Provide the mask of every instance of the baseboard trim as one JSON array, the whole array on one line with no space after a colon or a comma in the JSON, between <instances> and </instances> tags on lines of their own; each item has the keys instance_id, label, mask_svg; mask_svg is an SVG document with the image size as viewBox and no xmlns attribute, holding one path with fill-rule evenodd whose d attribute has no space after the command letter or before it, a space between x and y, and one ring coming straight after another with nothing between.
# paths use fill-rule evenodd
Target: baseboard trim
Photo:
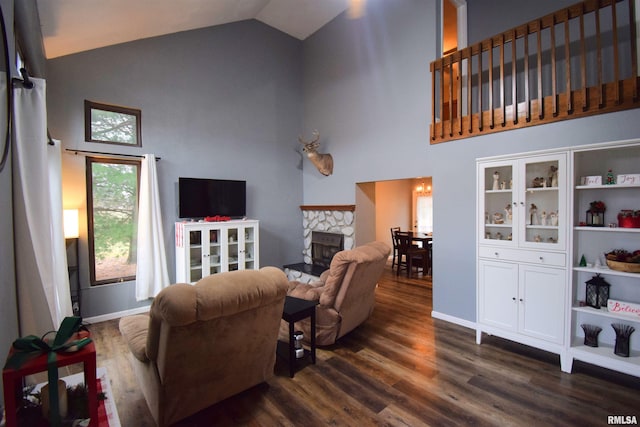
<instances>
[{"instance_id":1,"label":"baseboard trim","mask_svg":"<svg viewBox=\"0 0 640 427\"><path fill-rule=\"evenodd\" d=\"M462 326L471 329L476 329L476 323L463 319L435 311L431 311L431 317L442 320Z\"/></svg>"},{"instance_id":2,"label":"baseboard trim","mask_svg":"<svg viewBox=\"0 0 640 427\"><path fill-rule=\"evenodd\" d=\"M121 311L119 312L109 313L102 315L87 318L83 318L83 321L90 324L97 323L110 320L117 319L125 316L139 314L148 312L151 306L144 306L128 310Z\"/></svg>"}]
</instances>

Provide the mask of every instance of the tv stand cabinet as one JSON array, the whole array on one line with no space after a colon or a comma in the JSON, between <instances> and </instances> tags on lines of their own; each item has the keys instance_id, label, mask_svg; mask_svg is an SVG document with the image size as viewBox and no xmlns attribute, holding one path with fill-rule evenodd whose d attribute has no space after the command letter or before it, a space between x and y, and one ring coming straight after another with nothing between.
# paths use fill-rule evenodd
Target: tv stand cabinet
<instances>
[{"instance_id":1,"label":"tv stand cabinet","mask_svg":"<svg viewBox=\"0 0 640 427\"><path fill-rule=\"evenodd\" d=\"M221 222L176 222L175 227L176 261L176 282L187 283L194 283L206 276L222 272L238 270L257 270L259 266L259 222L255 220L233 220Z\"/></svg>"}]
</instances>

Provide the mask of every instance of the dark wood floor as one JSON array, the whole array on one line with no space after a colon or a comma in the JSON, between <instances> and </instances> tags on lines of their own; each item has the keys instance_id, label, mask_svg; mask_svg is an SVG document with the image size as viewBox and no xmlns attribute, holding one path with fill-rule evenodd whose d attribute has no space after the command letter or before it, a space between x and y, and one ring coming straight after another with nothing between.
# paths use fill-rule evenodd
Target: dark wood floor
<instances>
[{"instance_id":1,"label":"dark wood floor","mask_svg":"<svg viewBox=\"0 0 640 427\"><path fill-rule=\"evenodd\" d=\"M573 374L561 373L558 356L492 337L485 338L482 345L475 345L475 332L431 317L432 288L429 278L398 278L387 268L377 290L377 305L373 315L367 322L332 347L319 349L317 364L304 367L290 379L285 362L277 361L276 376L268 382L226 400L179 424L185 426L249 425L253 426L296 425L312 426L331 425L360 426L377 425L408 426L433 425L498 425L531 426L552 425L607 426L607 415L635 415L640 421L640 379L575 361ZM127 352L115 320L96 324L90 327L98 349L98 365L107 368L122 426L154 426L153 421L129 364Z\"/></svg>"}]
</instances>

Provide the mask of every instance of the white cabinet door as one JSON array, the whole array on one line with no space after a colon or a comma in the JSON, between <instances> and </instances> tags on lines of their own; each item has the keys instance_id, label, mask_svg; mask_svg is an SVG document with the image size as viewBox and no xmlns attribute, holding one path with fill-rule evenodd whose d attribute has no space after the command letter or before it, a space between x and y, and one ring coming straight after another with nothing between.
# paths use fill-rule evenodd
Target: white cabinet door
<instances>
[{"instance_id":1,"label":"white cabinet door","mask_svg":"<svg viewBox=\"0 0 640 427\"><path fill-rule=\"evenodd\" d=\"M223 237L226 244L226 250L224 266L225 271L229 271L253 269L258 269L257 249L258 247L258 227L256 222L252 222L245 224L238 224L230 225L225 228L225 233Z\"/></svg>"},{"instance_id":2,"label":"white cabinet door","mask_svg":"<svg viewBox=\"0 0 640 427\"><path fill-rule=\"evenodd\" d=\"M518 291L518 265L514 263L480 260L478 273L479 277L479 304L478 308L479 312L479 321L483 324L511 331L517 331L518 311L517 295Z\"/></svg>"},{"instance_id":3,"label":"white cabinet door","mask_svg":"<svg viewBox=\"0 0 640 427\"><path fill-rule=\"evenodd\" d=\"M520 332L532 337L559 344L563 343L565 311L566 304L565 295L566 271L562 269L548 268L522 264L519 267L519 291L518 295L519 315L519 328Z\"/></svg>"},{"instance_id":4,"label":"white cabinet door","mask_svg":"<svg viewBox=\"0 0 640 427\"><path fill-rule=\"evenodd\" d=\"M516 202L518 209L518 247L555 250L564 250L566 246L566 237L567 223L569 219L567 199L567 165L566 154L561 153L551 155L526 157L518 161L519 185Z\"/></svg>"},{"instance_id":5,"label":"white cabinet door","mask_svg":"<svg viewBox=\"0 0 640 427\"><path fill-rule=\"evenodd\" d=\"M514 208L514 202L517 198L514 193L518 187L516 168L516 161L499 161L479 164L478 169L478 222L479 240L480 244L515 246L518 238L514 234L518 229L513 225L518 223L517 215L519 210Z\"/></svg>"}]
</instances>

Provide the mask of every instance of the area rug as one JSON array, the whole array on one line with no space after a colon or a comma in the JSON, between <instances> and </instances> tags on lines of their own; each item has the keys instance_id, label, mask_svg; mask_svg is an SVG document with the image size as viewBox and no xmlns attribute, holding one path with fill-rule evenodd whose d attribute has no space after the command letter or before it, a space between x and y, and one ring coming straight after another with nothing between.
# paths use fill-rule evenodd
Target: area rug
<instances>
[{"instance_id":1,"label":"area rug","mask_svg":"<svg viewBox=\"0 0 640 427\"><path fill-rule=\"evenodd\" d=\"M98 427L121 427L121 426L110 385L106 368L102 367L97 367L97 394L104 393L105 399L98 400ZM84 383L84 372L60 378L65 381L68 387ZM45 383L35 386L34 392L39 390ZM85 425L81 423L80 426Z\"/></svg>"}]
</instances>

